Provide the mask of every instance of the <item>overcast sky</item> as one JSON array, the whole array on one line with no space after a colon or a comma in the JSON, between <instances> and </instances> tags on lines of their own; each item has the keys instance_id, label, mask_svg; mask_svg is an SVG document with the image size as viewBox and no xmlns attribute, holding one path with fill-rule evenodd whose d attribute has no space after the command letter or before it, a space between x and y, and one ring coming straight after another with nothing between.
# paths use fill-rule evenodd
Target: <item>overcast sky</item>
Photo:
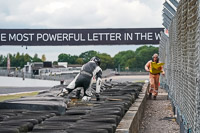
<instances>
[{"instance_id":1,"label":"overcast sky","mask_svg":"<svg viewBox=\"0 0 200 133\"><path fill-rule=\"evenodd\" d=\"M27 28L32 29L53 29L58 28L62 29L87 28L158 28L162 27L162 14L163 4L165 0L0 0L0 29L23 29ZM9 53L17 53L17 52L30 54L32 56L37 52L40 58L42 54L45 54L48 60L52 61L57 60L58 55L61 53L65 53L73 55L78 55L83 52L90 50L98 51L101 53L107 53L113 56L120 51L129 50L134 50L140 46L132 45L118 45L114 46L57 46L37 47L33 46L27 48L19 46L0 46L0 54L6 55Z\"/></svg>"}]
</instances>

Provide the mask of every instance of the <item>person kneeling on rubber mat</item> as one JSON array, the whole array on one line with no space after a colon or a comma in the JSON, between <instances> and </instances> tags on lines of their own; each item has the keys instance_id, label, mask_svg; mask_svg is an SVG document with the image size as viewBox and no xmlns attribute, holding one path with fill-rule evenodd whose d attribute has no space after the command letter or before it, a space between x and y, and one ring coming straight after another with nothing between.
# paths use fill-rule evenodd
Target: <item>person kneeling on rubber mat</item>
<instances>
[{"instance_id":1,"label":"person kneeling on rubber mat","mask_svg":"<svg viewBox=\"0 0 200 133\"><path fill-rule=\"evenodd\" d=\"M83 65L80 71L80 72L70 84L65 88L61 91L60 96L68 95L70 93L75 89L79 87L83 87L84 91L84 95L82 99L82 101L88 101L92 98L86 94L86 90L91 87L93 78L96 78L96 97L97 101L100 100L99 96L101 85L102 79L102 69L100 67L101 60L97 57L92 57L90 61ZM80 95L80 90L78 90L77 93L77 95Z\"/></svg>"}]
</instances>

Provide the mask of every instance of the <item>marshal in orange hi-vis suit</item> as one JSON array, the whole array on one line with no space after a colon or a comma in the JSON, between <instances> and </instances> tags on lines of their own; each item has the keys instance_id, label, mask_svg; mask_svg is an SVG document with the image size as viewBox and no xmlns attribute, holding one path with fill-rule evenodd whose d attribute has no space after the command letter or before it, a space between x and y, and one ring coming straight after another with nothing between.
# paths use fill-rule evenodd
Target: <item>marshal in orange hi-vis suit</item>
<instances>
[{"instance_id":1,"label":"marshal in orange hi-vis suit","mask_svg":"<svg viewBox=\"0 0 200 133\"><path fill-rule=\"evenodd\" d=\"M150 90L148 91L149 93L149 97L150 99L153 93L154 100L155 98L156 100L156 96L158 95L159 79L160 75L161 72L164 76L165 73L164 73L162 65L164 65L164 63L160 63L159 61L158 54L154 54L152 57L152 60L148 61L145 66L145 70L149 72L150 86Z\"/></svg>"}]
</instances>

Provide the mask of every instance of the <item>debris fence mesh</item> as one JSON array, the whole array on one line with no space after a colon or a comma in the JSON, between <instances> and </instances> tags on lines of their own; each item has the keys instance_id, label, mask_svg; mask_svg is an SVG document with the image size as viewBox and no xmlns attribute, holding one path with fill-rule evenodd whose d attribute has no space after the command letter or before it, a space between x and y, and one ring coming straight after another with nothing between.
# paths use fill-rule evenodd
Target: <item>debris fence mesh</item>
<instances>
[{"instance_id":1,"label":"debris fence mesh","mask_svg":"<svg viewBox=\"0 0 200 133\"><path fill-rule=\"evenodd\" d=\"M164 71L165 69L165 76L161 76L160 82L163 87L168 91L170 99L171 99L178 112L181 117L184 124L184 128L187 130L189 129L194 133L200 132L200 64L200 25L199 21L200 17L200 0L180 0L179 3L176 14L171 22L169 29L169 35L162 33L161 35L161 39L160 43L159 52L161 62L165 62Z\"/></svg>"}]
</instances>

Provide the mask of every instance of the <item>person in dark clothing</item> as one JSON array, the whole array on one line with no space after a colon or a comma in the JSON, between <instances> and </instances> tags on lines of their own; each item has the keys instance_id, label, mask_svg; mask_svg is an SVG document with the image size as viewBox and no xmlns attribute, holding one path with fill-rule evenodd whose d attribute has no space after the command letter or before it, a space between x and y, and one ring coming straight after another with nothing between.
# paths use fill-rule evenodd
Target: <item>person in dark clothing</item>
<instances>
[{"instance_id":1,"label":"person in dark clothing","mask_svg":"<svg viewBox=\"0 0 200 133\"><path fill-rule=\"evenodd\" d=\"M96 80L96 94L97 100L99 100L99 96L100 90L102 79L102 69L100 67L101 60L97 57L92 57L90 61L83 65L80 71L73 81L66 87L68 88L64 88L60 94L62 96L67 95L72 92L72 91L78 87L83 87L84 91L84 95L82 99L82 101L88 101L92 98L86 94L86 90L91 87L93 78L97 79ZM79 92L80 94L80 91Z\"/></svg>"}]
</instances>

